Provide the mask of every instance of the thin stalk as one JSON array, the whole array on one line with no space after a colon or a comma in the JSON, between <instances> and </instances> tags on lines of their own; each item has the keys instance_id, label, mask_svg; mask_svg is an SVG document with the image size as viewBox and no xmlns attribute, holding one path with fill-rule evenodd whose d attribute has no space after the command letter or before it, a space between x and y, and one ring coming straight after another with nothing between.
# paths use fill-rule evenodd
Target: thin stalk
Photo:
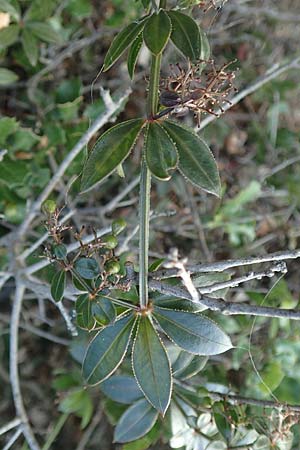
<instances>
[{"instance_id":1,"label":"thin stalk","mask_svg":"<svg viewBox=\"0 0 300 450\"><path fill-rule=\"evenodd\" d=\"M53 429L49 435L47 440L42 448L42 450L49 450L51 446L52 445L59 434L65 423L70 414L66 413L63 413L59 418Z\"/></svg>"},{"instance_id":2,"label":"thin stalk","mask_svg":"<svg viewBox=\"0 0 300 450\"><path fill-rule=\"evenodd\" d=\"M159 55L152 55L151 62L149 85L148 99L147 106L147 114L149 118L153 118L156 115L158 106L159 83L160 75L160 68L162 56L161 54Z\"/></svg>"},{"instance_id":3,"label":"thin stalk","mask_svg":"<svg viewBox=\"0 0 300 450\"><path fill-rule=\"evenodd\" d=\"M140 193L139 220L140 224L139 229L139 291L140 307L143 308L147 307L148 301L148 261L149 257L148 253L149 249L149 230L150 208L151 175L147 165L144 156L142 158L140 186Z\"/></svg>"},{"instance_id":4,"label":"thin stalk","mask_svg":"<svg viewBox=\"0 0 300 450\"><path fill-rule=\"evenodd\" d=\"M146 308L148 303L148 286L149 236L150 208L151 175L145 159L145 155L142 156L140 186L139 209L139 300L141 308ZM151 62L151 66L149 84L149 89L147 103L147 115L150 120L156 115L158 107L159 83L161 59L161 54L159 55L152 55Z\"/></svg>"}]
</instances>

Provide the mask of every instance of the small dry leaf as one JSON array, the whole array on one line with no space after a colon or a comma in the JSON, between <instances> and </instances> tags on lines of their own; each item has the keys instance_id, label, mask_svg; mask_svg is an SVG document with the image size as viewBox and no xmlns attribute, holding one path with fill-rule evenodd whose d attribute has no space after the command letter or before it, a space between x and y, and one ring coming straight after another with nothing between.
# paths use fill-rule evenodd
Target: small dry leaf
<instances>
[{"instance_id":1,"label":"small dry leaf","mask_svg":"<svg viewBox=\"0 0 300 450\"><path fill-rule=\"evenodd\" d=\"M4 12L0 12L0 30L9 26L10 21L10 17L9 13Z\"/></svg>"}]
</instances>

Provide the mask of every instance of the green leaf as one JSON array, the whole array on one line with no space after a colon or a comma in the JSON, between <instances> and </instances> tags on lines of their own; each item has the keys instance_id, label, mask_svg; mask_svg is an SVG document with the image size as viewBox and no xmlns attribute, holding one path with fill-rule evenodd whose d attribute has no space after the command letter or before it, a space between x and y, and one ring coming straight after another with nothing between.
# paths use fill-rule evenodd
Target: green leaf
<instances>
[{"instance_id":1,"label":"green leaf","mask_svg":"<svg viewBox=\"0 0 300 450\"><path fill-rule=\"evenodd\" d=\"M229 337L222 331L216 323L206 317L196 314L188 312L165 309L159 307L155 307L153 315L166 335L176 344L183 349L191 353L201 355L213 355L222 353L232 348L232 344Z\"/></svg>"},{"instance_id":2,"label":"green leaf","mask_svg":"<svg viewBox=\"0 0 300 450\"><path fill-rule=\"evenodd\" d=\"M104 381L101 385L101 389L107 397L119 403L126 404L132 404L143 396L143 394L139 388L134 377L123 375L117 375L109 378L109 379Z\"/></svg>"},{"instance_id":3,"label":"green leaf","mask_svg":"<svg viewBox=\"0 0 300 450\"><path fill-rule=\"evenodd\" d=\"M195 355L197 356L194 356L191 362L184 368L176 373L176 377L181 379L182 380L190 379L191 378L199 373L205 366L208 360L208 356L201 356Z\"/></svg>"},{"instance_id":4,"label":"green leaf","mask_svg":"<svg viewBox=\"0 0 300 450\"><path fill-rule=\"evenodd\" d=\"M230 273L224 272L217 273L202 273L194 275L192 278L193 283L196 288L199 288L200 293L202 288L209 286L219 283L228 281L231 277ZM224 288L204 295L214 298L225 298L228 288Z\"/></svg>"},{"instance_id":5,"label":"green leaf","mask_svg":"<svg viewBox=\"0 0 300 450\"><path fill-rule=\"evenodd\" d=\"M145 24L144 20L139 22L133 22L120 31L114 39L105 57L103 67L103 71L107 71L119 58L128 47L136 38L142 31Z\"/></svg>"},{"instance_id":6,"label":"green leaf","mask_svg":"<svg viewBox=\"0 0 300 450\"><path fill-rule=\"evenodd\" d=\"M132 442L124 444L122 448L122 450L146 450L153 446L159 438L161 433L161 428L159 423L157 422L149 432L141 438Z\"/></svg>"},{"instance_id":7,"label":"green leaf","mask_svg":"<svg viewBox=\"0 0 300 450\"><path fill-rule=\"evenodd\" d=\"M99 296L92 302L92 314L94 318L94 319L99 325L104 326L105 326L115 321L116 315L116 310L111 300L105 297Z\"/></svg>"},{"instance_id":8,"label":"green leaf","mask_svg":"<svg viewBox=\"0 0 300 450\"><path fill-rule=\"evenodd\" d=\"M200 37L200 52L199 59L205 60L205 61L209 60L211 52L210 47L209 41L205 32L200 28L199 27Z\"/></svg>"},{"instance_id":9,"label":"green leaf","mask_svg":"<svg viewBox=\"0 0 300 450\"><path fill-rule=\"evenodd\" d=\"M267 363L265 367L260 371L260 376L263 381L258 386L261 391L265 394L269 394L270 391L274 391L280 384L284 378L285 374L280 361L273 360Z\"/></svg>"},{"instance_id":10,"label":"green leaf","mask_svg":"<svg viewBox=\"0 0 300 450\"><path fill-rule=\"evenodd\" d=\"M9 26L4 28L0 30L0 49L5 48L13 44L18 38L20 28L19 25L11 25Z\"/></svg>"},{"instance_id":11,"label":"green leaf","mask_svg":"<svg viewBox=\"0 0 300 450\"><path fill-rule=\"evenodd\" d=\"M97 334L88 347L83 364L83 376L88 384L93 385L100 383L109 377L114 372L124 359L130 340L135 321L131 313L114 322L116 323L103 329Z\"/></svg>"},{"instance_id":12,"label":"green leaf","mask_svg":"<svg viewBox=\"0 0 300 450\"><path fill-rule=\"evenodd\" d=\"M111 128L103 134L98 140L90 153L88 158L84 166L81 184L81 190L85 192L89 190L113 172L120 163L122 163L129 154L135 143L143 124L143 119L133 119L119 124Z\"/></svg>"},{"instance_id":13,"label":"green leaf","mask_svg":"<svg viewBox=\"0 0 300 450\"><path fill-rule=\"evenodd\" d=\"M0 87L2 84L2 86L11 84L17 81L18 79L18 75L17 75L12 71L5 68L0 68Z\"/></svg>"},{"instance_id":14,"label":"green leaf","mask_svg":"<svg viewBox=\"0 0 300 450\"><path fill-rule=\"evenodd\" d=\"M180 351L179 355L178 356L172 365L172 374L175 376L182 371L190 364L194 357L194 355L188 352L184 351Z\"/></svg>"},{"instance_id":15,"label":"green leaf","mask_svg":"<svg viewBox=\"0 0 300 450\"><path fill-rule=\"evenodd\" d=\"M194 312L198 312L203 310L202 306L201 305L186 299L181 299L177 297L164 295L165 294L154 294L153 299L153 303L159 306L164 308L180 310Z\"/></svg>"},{"instance_id":16,"label":"green leaf","mask_svg":"<svg viewBox=\"0 0 300 450\"><path fill-rule=\"evenodd\" d=\"M19 126L18 122L17 122L16 118L6 117L4 117L0 119L0 145L4 145L8 137L9 136L15 133Z\"/></svg>"},{"instance_id":17,"label":"green leaf","mask_svg":"<svg viewBox=\"0 0 300 450\"><path fill-rule=\"evenodd\" d=\"M78 416L82 418L81 425L82 430L89 423L92 416L93 410L93 403L89 394L86 390L81 389L77 389L68 393L67 395L60 404L59 410L65 413L74 413Z\"/></svg>"},{"instance_id":18,"label":"green leaf","mask_svg":"<svg viewBox=\"0 0 300 450\"><path fill-rule=\"evenodd\" d=\"M0 11L6 12L10 14L16 21L19 21L20 17L20 13L19 6L16 2L15 6L10 3L9 1L5 0L0 0Z\"/></svg>"},{"instance_id":19,"label":"green leaf","mask_svg":"<svg viewBox=\"0 0 300 450\"><path fill-rule=\"evenodd\" d=\"M90 299L89 294L82 294L77 297L75 308L76 310L76 320L78 327L82 328L83 329L92 330L94 326L95 322L94 318L92 314L92 302Z\"/></svg>"},{"instance_id":20,"label":"green leaf","mask_svg":"<svg viewBox=\"0 0 300 450\"><path fill-rule=\"evenodd\" d=\"M53 251L56 258L60 260L64 260L66 258L67 254L67 249L65 245L63 244L58 244L53 247Z\"/></svg>"},{"instance_id":21,"label":"green leaf","mask_svg":"<svg viewBox=\"0 0 300 450\"><path fill-rule=\"evenodd\" d=\"M149 404L147 400L141 399L127 409L120 419L116 427L114 435L114 442L123 443L129 442L137 439L145 435L154 425L157 419L158 414L156 410Z\"/></svg>"},{"instance_id":22,"label":"green leaf","mask_svg":"<svg viewBox=\"0 0 300 450\"><path fill-rule=\"evenodd\" d=\"M168 14L171 20L172 26L171 40L178 49L182 52L184 56L188 57L191 61L195 61L200 58L201 46L201 40L199 28L196 22L190 17L177 11L169 11Z\"/></svg>"},{"instance_id":23,"label":"green leaf","mask_svg":"<svg viewBox=\"0 0 300 450\"><path fill-rule=\"evenodd\" d=\"M133 78L136 65L138 57L143 41L143 36L141 32L136 39L135 39L130 47L128 54L127 61L127 66L129 75L131 79Z\"/></svg>"},{"instance_id":24,"label":"green leaf","mask_svg":"<svg viewBox=\"0 0 300 450\"><path fill-rule=\"evenodd\" d=\"M34 0L30 2L30 7L26 10L25 17L26 22L27 20L36 21L36 20L41 21L46 19L50 17L54 12L58 2L57 0L45 0L41 2L40 0Z\"/></svg>"},{"instance_id":25,"label":"green leaf","mask_svg":"<svg viewBox=\"0 0 300 450\"><path fill-rule=\"evenodd\" d=\"M22 45L25 53L29 61L32 66L35 66L37 62L39 53L39 49L37 40L33 34L32 35L31 31L25 28L22 33L21 38Z\"/></svg>"},{"instance_id":26,"label":"green leaf","mask_svg":"<svg viewBox=\"0 0 300 450\"><path fill-rule=\"evenodd\" d=\"M85 279L93 279L97 277L99 275L100 271L99 266L97 262L94 258L90 258L82 257L78 259L77 259L74 266L75 270L77 271L79 275Z\"/></svg>"},{"instance_id":27,"label":"green leaf","mask_svg":"<svg viewBox=\"0 0 300 450\"><path fill-rule=\"evenodd\" d=\"M170 178L169 170L174 169L177 164L178 156L176 148L173 142L162 126L154 122L149 124L148 122L145 133L145 152L147 164L153 175L162 180L169 180Z\"/></svg>"},{"instance_id":28,"label":"green leaf","mask_svg":"<svg viewBox=\"0 0 300 450\"><path fill-rule=\"evenodd\" d=\"M120 217L114 220L113 219L112 226L112 231L113 235L117 236L118 235L124 231L127 226L127 223L124 218Z\"/></svg>"},{"instance_id":29,"label":"green leaf","mask_svg":"<svg viewBox=\"0 0 300 450\"><path fill-rule=\"evenodd\" d=\"M48 43L61 44L63 43L63 40L58 31L53 28L49 23L41 22L26 22L26 27L38 38Z\"/></svg>"},{"instance_id":30,"label":"green leaf","mask_svg":"<svg viewBox=\"0 0 300 450\"><path fill-rule=\"evenodd\" d=\"M149 50L155 55L157 55L161 53L165 47L169 39L172 30L171 26L171 22L168 16L164 10L160 10L158 14L154 13L147 21L143 31L144 41Z\"/></svg>"},{"instance_id":31,"label":"green leaf","mask_svg":"<svg viewBox=\"0 0 300 450\"><path fill-rule=\"evenodd\" d=\"M61 270L55 274L52 279L51 284L51 294L53 299L57 302L61 300L63 296L66 283L66 272L63 270Z\"/></svg>"},{"instance_id":32,"label":"green leaf","mask_svg":"<svg viewBox=\"0 0 300 450\"><path fill-rule=\"evenodd\" d=\"M166 258L159 258L157 259L150 264L148 271L150 272L154 272L159 269L161 265L165 262Z\"/></svg>"},{"instance_id":33,"label":"green leaf","mask_svg":"<svg viewBox=\"0 0 300 450\"><path fill-rule=\"evenodd\" d=\"M206 143L194 133L190 130L172 121L166 120L162 125L176 145L179 157L178 169L193 185L219 197L221 193L221 185L217 166L214 157Z\"/></svg>"},{"instance_id":34,"label":"green leaf","mask_svg":"<svg viewBox=\"0 0 300 450\"><path fill-rule=\"evenodd\" d=\"M169 359L166 350L148 317L141 317L140 320L137 333L134 344L132 358L133 371L139 385L145 396L149 401L160 413L164 415L169 405L171 396L172 386L172 379Z\"/></svg>"}]
</instances>

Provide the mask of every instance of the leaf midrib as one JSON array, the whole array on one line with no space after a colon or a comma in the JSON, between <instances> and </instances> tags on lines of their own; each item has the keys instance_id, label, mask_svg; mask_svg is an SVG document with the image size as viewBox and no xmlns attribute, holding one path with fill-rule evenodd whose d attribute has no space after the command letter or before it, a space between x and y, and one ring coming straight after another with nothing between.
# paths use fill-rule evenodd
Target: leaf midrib
<instances>
[{"instance_id":1,"label":"leaf midrib","mask_svg":"<svg viewBox=\"0 0 300 450\"><path fill-rule=\"evenodd\" d=\"M110 352L111 348L115 345L117 339L118 340L120 336L120 335L126 331L129 326L132 319L131 317L131 320L129 320L115 337L107 349L102 355L99 361L98 360L98 364L96 364L93 370L90 374L87 379L87 382L92 377L105 357L106 357L108 352ZM124 352L125 351L127 347L129 342L127 342L125 348ZM102 331L100 331L100 333L94 338L96 339ZM110 326L115 326L113 325L112 325Z\"/></svg>"},{"instance_id":2,"label":"leaf midrib","mask_svg":"<svg viewBox=\"0 0 300 450\"><path fill-rule=\"evenodd\" d=\"M173 324L174 324L179 328L185 331L186 331L186 333L196 337L218 345L223 346L229 349L230 348L228 345L221 343L218 342L208 338L201 335L196 334L191 331L180 324L174 320L170 319L170 318L156 312L155 315L155 316L159 316Z\"/></svg>"}]
</instances>

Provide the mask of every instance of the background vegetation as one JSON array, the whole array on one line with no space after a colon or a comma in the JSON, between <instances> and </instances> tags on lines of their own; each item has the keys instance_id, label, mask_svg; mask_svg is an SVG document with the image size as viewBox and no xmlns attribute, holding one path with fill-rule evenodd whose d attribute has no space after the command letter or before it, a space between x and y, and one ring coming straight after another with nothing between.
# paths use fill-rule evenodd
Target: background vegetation
<instances>
[{"instance_id":1,"label":"background vegetation","mask_svg":"<svg viewBox=\"0 0 300 450\"><path fill-rule=\"evenodd\" d=\"M113 449L113 426L127 407L102 388L83 389L79 363L86 334L75 328L73 317L74 293L70 290L62 304L53 302L48 288L55 270L43 256L45 241L45 216L39 207L45 193L63 209L61 215L76 231L86 226L83 238L93 239L93 228L99 236L109 232L113 220L122 217L128 224L119 239L122 258L138 263L137 211L139 147L124 165L125 179L114 173L100 188L80 196L79 176L86 154L85 147L91 148L99 135L115 122L144 116L146 99L145 85L149 72L149 53L142 48L133 81L129 79L125 58L106 73L98 73L115 32L144 13L141 2L112 0L102 1L78 0L12 1L0 0L0 79L1 101L0 132L0 339L0 417L0 428L12 423L11 430L0 436L2 447L15 437L14 448L27 449L15 411L18 387L11 382L16 379L16 360L11 355L18 356L21 391L26 412L37 440L44 443L43 449ZM193 16L208 34L213 54L218 64L237 59L236 85L240 91L235 103L219 120L212 116L201 120L201 134L217 158L224 196L219 200L186 184L180 175L174 175L170 183L154 182L152 190L152 211L150 245L152 261L169 256L171 248L178 248L180 258L187 258L188 264L226 260L286 251L279 261L287 260L288 273L282 265L277 276L274 266L256 268L259 276L251 276L249 267L232 269L231 275L249 278L248 284L231 286L225 298L231 304L258 307L265 306L291 310L290 318L253 316L250 310L238 315L210 313L230 336L236 348L213 358L191 379L197 395L182 392L190 418L181 425L181 415L160 421L145 438L133 444L125 444L124 449L184 447L195 450L205 448L195 437L194 428L210 433L211 417L194 413L196 396L204 413L212 405L217 427L214 449L231 448L282 449L299 448L298 420L291 409L279 410L275 403L300 404L300 364L298 320L299 316L299 264L293 251L299 247L299 63L300 7L294 1L216 1L218 9L194 7ZM180 61L181 55L170 44L162 68L162 74L167 74L170 64ZM234 408L225 396L232 393L259 401L257 405L244 405L243 400ZM79 147L78 142L96 119L97 127ZM25 272L24 299L18 281ZM207 389L220 394L208 401ZM195 127L192 117L185 117L184 122ZM275 408L266 408L270 400ZM22 246L15 246L21 237Z\"/></svg>"}]
</instances>

